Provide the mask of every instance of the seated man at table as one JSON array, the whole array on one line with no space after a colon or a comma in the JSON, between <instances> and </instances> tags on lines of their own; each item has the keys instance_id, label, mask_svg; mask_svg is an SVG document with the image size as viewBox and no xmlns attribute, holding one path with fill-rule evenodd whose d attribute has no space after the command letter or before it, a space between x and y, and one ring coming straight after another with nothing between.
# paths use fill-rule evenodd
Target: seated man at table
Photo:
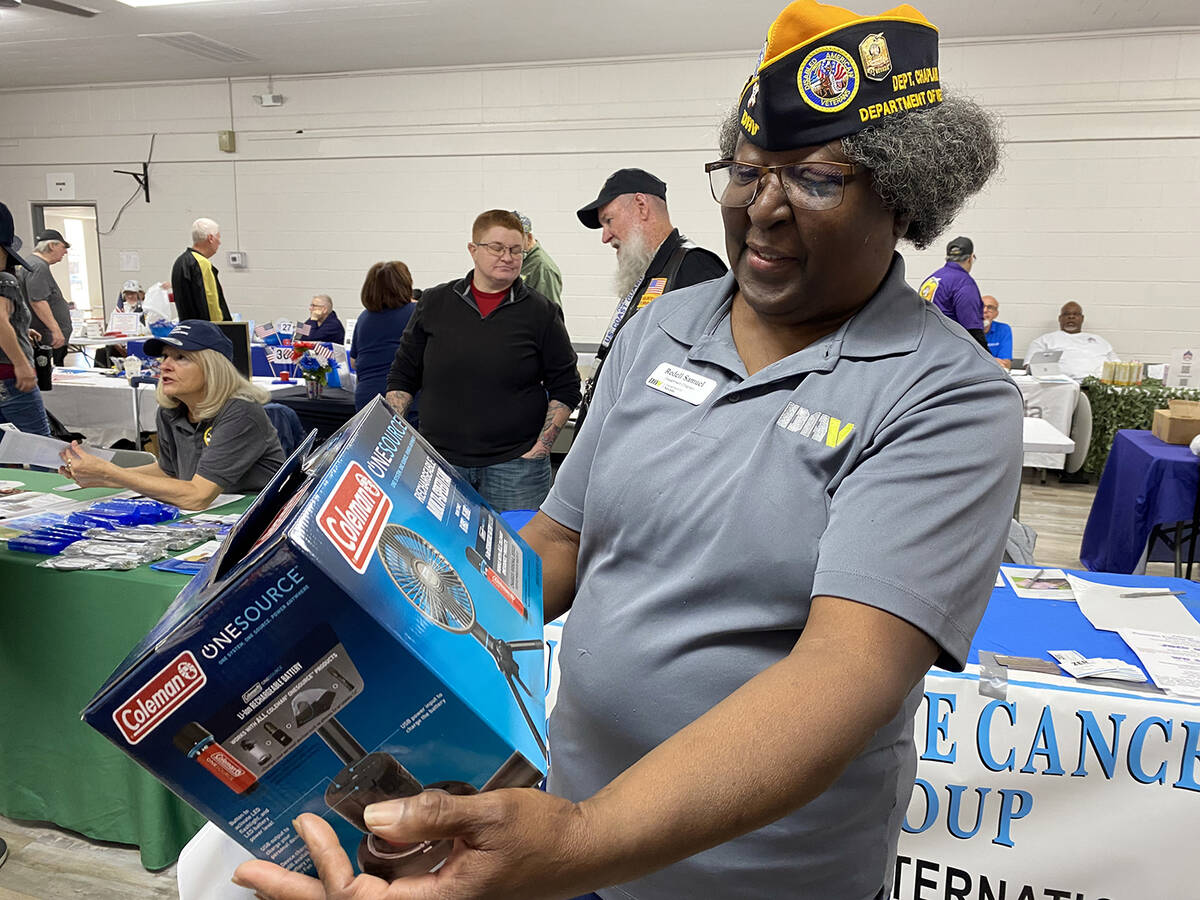
<instances>
[{"instance_id":1,"label":"seated man at table","mask_svg":"<svg viewBox=\"0 0 1200 900\"><path fill-rule=\"evenodd\" d=\"M345 340L345 327L334 310L332 300L327 294L318 294L313 296L309 306L310 318L298 327L296 336L304 340L315 342L329 342L335 344L343 344Z\"/></svg>"},{"instance_id":2,"label":"seated man at table","mask_svg":"<svg viewBox=\"0 0 1200 900\"><path fill-rule=\"evenodd\" d=\"M1081 331L1085 316L1079 303L1070 301L1062 306L1059 315L1059 330L1042 335L1031 342L1025 356L1026 364L1038 350L1063 350L1059 363L1062 373L1078 380L1091 376L1100 376L1105 361L1116 361L1120 359L1107 341L1097 335Z\"/></svg>"},{"instance_id":3,"label":"seated man at table","mask_svg":"<svg viewBox=\"0 0 1200 900\"><path fill-rule=\"evenodd\" d=\"M999 308L998 302L994 296L986 295L982 297L983 309L983 327L989 352L1001 367L1007 370L1011 369L1012 359L1012 334L1010 326L1003 322L995 321Z\"/></svg>"},{"instance_id":4,"label":"seated man at table","mask_svg":"<svg viewBox=\"0 0 1200 900\"><path fill-rule=\"evenodd\" d=\"M163 357L157 396L160 406L157 416L159 461L137 468L121 468L91 454L74 442L62 452L60 473L85 487L115 487L131 489L151 498L192 510L207 508L222 492L250 492L262 489L285 460L277 432L261 406L267 402L268 392L244 379L233 366L233 343L215 325L198 319L181 322L166 337L148 339L143 347L147 355Z\"/></svg>"}]
</instances>

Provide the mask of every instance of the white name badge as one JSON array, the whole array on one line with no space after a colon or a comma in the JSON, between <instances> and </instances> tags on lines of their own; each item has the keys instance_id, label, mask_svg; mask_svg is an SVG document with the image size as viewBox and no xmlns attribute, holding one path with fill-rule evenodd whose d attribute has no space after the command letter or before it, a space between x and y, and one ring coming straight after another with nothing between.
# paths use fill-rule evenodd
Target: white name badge
<instances>
[{"instance_id":1,"label":"white name badge","mask_svg":"<svg viewBox=\"0 0 1200 900\"><path fill-rule=\"evenodd\" d=\"M666 363L661 363L648 378L646 382L647 386L673 397L683 400L693 405L698 405L705 400L717 385L717 381Z\"/></svg>"}]
</instances>

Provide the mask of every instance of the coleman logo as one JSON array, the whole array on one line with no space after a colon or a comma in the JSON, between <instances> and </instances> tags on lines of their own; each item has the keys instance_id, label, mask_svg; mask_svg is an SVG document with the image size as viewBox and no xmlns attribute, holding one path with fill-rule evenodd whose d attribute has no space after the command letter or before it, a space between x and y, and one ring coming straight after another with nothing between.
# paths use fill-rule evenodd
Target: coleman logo
<instances>
[{"instance_id":1,"label":"coleman logo","mask_svg":"<svg viewBox=\"0 0 1200 900\"><path fill-rule=\"evenodd\" d=\"M847 439L854 429L854 423L844 423L839 419L822 412L814 412L789 401L775 423L780 427L832 448L838 447Z\"/></svg>"},{"instance_id":2,"label":"coleman logo","mask_svg":"<svg viewBox=\"0 0 1200 900\"><path fill-rule=\"evenodd\" d=\"M365 571L384 525L392 508L392 502L382 489L357 462L351 462L318 514L318 526L357 573L361 574Z\"/></svg>"},{"instance_id":3,"label":"coleman logo","mask_svg":"<svg viewBox=\"0 0 1200 900\"><path fill-rule=\"evenodd\" d=\"M191 652L184 651L158 673L132 697L113 712L113 720L128 743L132 745L137 744L164 721L188 699L202 688L206 682L206 676Z\"/></svg>"}]
</instances>

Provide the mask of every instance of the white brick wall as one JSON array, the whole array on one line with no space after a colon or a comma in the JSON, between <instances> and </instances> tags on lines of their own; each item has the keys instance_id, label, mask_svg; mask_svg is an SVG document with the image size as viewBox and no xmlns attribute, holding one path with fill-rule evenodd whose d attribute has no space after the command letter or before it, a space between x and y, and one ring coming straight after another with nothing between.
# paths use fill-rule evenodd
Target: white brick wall
<instances>
[{"instance_id":1,"label":"white brick wall","mask_svg":"<svg viewBox=\"0 0 1200 900\"><path fill-rule=\"evenodd\" d=\"M128 275L118 271L119 250L140 251L142 281L166 279L192 219L205 214L221 222L225 249L245 250L251 267L237 272L217 258L232 308L251 318L302 313L312 292L328 292L346 318L354 316L363 273L377 259L402 258L423 287L460 275L470 266L465 249L471 219L484 208L516 206L532 218L538 238L564 271L566 320L575 340L596 341L611 314L613 255L573 214L617 167L639 165L665 178L673 221L692 238L724 254L719 213L708 192L700 164L715 157L715 121L732 103L757 52L702 57L322 76L275 79L286 106L263 110L251 101L262 80L154 84L0 92L0 197L14 209L21 231L29 228L29 203L43 198L47 172L73 171L79 200L98 202L101 229L107 229L134 184L111 169L138 167L155 132L151 205L137 199L102 245L106 300ZM1057 307L1070 298L1084 304L1088 329L1103 333L1124 357L1161 361L1173 347L1200 343L1196 264L1200 239L1200 30L1179 32L950 43L943 48L942 77L1004 114L1008 135L1005 171L950 229L974 238L979 257L975 273L984 291L998 296L1021 356L1031 338L1056 326ZM941 263L940 246L921 252L905 247L909 278L915 284ZM239 136L237 154L219 153L214 132L232 126Z\"/></svg>"}]
</instances>

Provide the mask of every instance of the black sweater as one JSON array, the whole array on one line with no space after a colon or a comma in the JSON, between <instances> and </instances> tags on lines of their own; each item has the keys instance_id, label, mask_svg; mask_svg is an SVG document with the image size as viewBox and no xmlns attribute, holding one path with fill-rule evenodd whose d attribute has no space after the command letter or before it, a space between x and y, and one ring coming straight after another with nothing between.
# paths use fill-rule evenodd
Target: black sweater
<instances>
[{"instance_id":1,"label":"black sweater","mask_svg":"<svg viewBox=\"0 0 1200 900\"><path fill-rule=\"evenodd\" d=\"M483 319L470 292L473 271L461 280L427 289L419 300L399 346L388 377L387 391L421 392L421 433L451 464L467 467L487 466L517 458L530 450L544 427L549 400L556 400L574 409L581 397L576 355L568 336L561 308L517 279L503 302Z\"/></svg>"}]
</instances>

